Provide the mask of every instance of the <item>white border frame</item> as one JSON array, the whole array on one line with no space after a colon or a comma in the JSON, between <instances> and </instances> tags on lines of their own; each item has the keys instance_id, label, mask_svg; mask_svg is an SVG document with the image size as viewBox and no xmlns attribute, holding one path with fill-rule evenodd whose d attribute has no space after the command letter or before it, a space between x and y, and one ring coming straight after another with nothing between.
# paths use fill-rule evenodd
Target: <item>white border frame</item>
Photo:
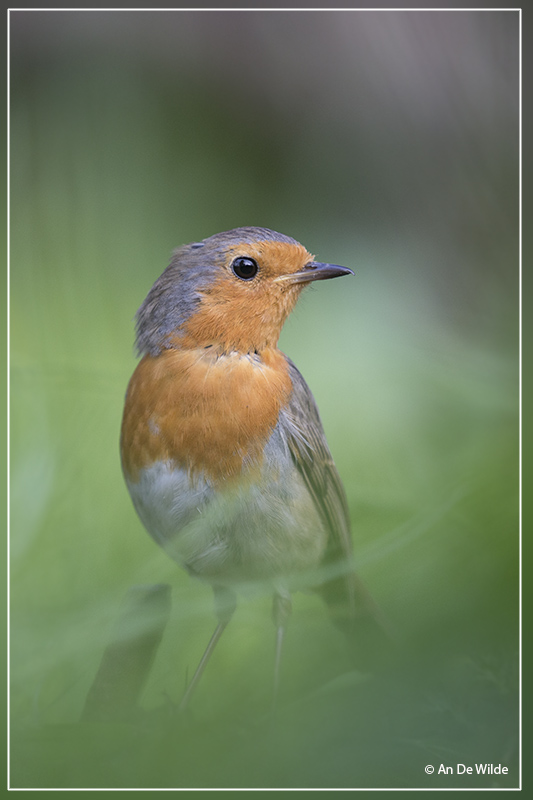
<instances>
[{"instance_id":1,"label":"white border frame","mask_svg":"<svg viewBox=\"0 0 533 800\"><path fill-rule=\"evenodd\" d=\"M522 665L523 649L522 626L522 506L523 494L522 471L522 416L523 412L522 397L523 378L522 369L522 338L523 308L522 275L522 149L523 145L522 130L522 61L523 55L522 8L487 8L471 7L459 8L399 7L327 8L300 7L276 8L211 7L203 8L194 7L172 8L165 7L147 8L95 8L49 7L7 8L7 261L7 443L7 666L7 791L174 791L229 791L233 792L248 791L281 791L285 792L300 791L350 792L361 791L522 791L522 680L523 676ZM23 12L115 11L155 12L160 11L238 11L245 12L300 11L334 12L339 11L394 11L398 12L421 11L496 11L518 12L519 16L519 335L519 554L519 757L519 786L514 788L503 787L485 788L475 787L361 788L194 788L187 787L151 788L25 788L10 786L10 695L9 690L10 668L10 621L9 617L10 573L9 569L10 557L9 539L10 535L10 476L9 472L10 458L10 304L10 122L10 11Z\"/></svg>"}]
</instances>

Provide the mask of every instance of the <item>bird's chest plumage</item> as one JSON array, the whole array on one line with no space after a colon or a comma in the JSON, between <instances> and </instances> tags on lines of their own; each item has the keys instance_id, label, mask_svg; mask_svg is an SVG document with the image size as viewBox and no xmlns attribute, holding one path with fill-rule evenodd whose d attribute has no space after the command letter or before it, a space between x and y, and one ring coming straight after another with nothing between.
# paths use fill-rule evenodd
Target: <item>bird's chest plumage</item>
<instances>
[{"instance_id":1,"label":"bird's chest plumage","mask_svg":"<svg viewBox=\"0 0 533 800\"><path fill-rule=\"evenodd\" d=\"M292 424L285 410L291 386L285 357L275 349L259 357L232 355L216 357L208 352L170 350L155 358L145 357L138 366L128 389L122 432L122 459L127 485L140 518L155 539L192 572L213 581L227 582L270 579L317 567L325 547L325 534L312 500L292 460L286 441L287 427Z\"/></svg>"},{"instance_id":2,"label":"bird's chest plumage","mask_svg":"<svg viewBox=\"0 0 533 800\"><path fill-rule=\"evenodd\" d=\"M160 460L171 460L192 473L203 474L213 481L222 484L240 475L245 467L261 464L263 447L277 424L280 410L286 403L292 388L286 360L278 350L267 350L261 357L236 354L219 355L207 348L185 350L175 349L165 350L158 357L145 356L134 372L127 391L121 438L122 467L128 477L135 479L140 469Z\"/></svg>"}]
</instances>

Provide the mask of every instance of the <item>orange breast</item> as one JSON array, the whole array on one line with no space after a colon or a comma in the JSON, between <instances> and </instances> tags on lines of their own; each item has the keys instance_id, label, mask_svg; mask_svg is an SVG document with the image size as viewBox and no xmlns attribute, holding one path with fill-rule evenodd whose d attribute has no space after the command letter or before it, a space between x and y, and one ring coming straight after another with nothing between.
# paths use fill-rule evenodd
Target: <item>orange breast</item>
<instances>
[{"instance_id":1,"label":"orange breast","mask_svg":"<svg viewBox=\"0 0 533 800\"><path fill-rule=\"evenodd\" d=\"M244 466L260 465L264 446L277 422L280 409L288 400L292 386L285 357L276 348L263 351L260 359L239 354L218 355L209 349L168 349L156 357L146 355L138 365L128 387L121 434L121 450L123 470L135 481L140 469L158 460L171 460L195 473L202 472L215 483L230 479L242 473Z\"/></svg>"}]
</instances>

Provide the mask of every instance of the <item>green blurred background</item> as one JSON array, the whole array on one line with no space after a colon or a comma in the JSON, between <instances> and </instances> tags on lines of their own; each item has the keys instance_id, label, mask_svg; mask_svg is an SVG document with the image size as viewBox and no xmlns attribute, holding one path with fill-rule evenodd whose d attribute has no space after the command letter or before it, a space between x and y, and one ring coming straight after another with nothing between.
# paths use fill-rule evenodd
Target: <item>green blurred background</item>
<instances>
[{"instance_id":1,"label":"green blurred background","mask_svg":"<svg viewBox=\"0 0 533 800\"><path fill-rule=\"evenodd\" d=\"M518 13L501 11L173 11L11 11L11 782L14 787L468 787L517 786L518 514ZM242 600L184 720L173 709L215 625L209 588L186 577L151 540L136 517L121 477L118 440L124 392L134 366L133 315L176 246L242 224L270 227L299 239L317 258L353 267L356 276L307 290L283 332L280 347L296 362L315 394L333 454L348 493L358 569L400 636L402 654L383 677L365 678L353 671L342 640L316 598L297 594L286 648L278 722L273 730L268 717L274 642L268 598ZM128 587L161 582L172 584L173 611L135 721L80 725L80 713ZM506 763L509 777L426 776L425 764Z\"/></svg>"}]
</instances>

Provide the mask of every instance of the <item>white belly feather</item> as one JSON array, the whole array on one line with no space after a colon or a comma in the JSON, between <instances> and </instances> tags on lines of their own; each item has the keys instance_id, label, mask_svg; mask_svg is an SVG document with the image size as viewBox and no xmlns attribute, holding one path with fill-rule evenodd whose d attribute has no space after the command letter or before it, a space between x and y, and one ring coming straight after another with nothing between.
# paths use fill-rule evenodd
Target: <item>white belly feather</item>
<instances>
[{"instance_id":1,"label":"white belly feather","mask_svg":"<svg viewBox=\"0 0 533 800\"><path fill-rule=\"evenodd\" d=\"M326 546L326 534L311 498L300 475L294 466L283 437L277 427L267 444L260 483L244 484L224 491L216 491L201 477L191 481L186 471L169 462L157 462L142 470L138 482L126 480L134 505L144 525L156 541L177 561L193 574L220 585L267 580L275 583L292 578L297 580L298 573L313 571L319 564Z\"/></svg>"}]
</instances>

